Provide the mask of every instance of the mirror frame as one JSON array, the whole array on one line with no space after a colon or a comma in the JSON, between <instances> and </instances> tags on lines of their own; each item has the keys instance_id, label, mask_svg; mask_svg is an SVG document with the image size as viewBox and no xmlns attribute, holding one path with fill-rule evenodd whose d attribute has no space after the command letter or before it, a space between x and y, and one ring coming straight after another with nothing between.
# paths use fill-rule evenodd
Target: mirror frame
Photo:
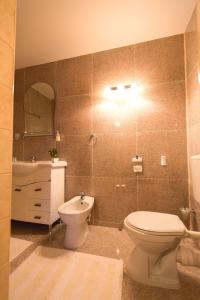
<instances>
[{"instance_id":1,"label":"mirror frame","mask_svg":"<svg viewBox=\"0 0 200 300\"><path fill-rule=\"evenodd\" d=\"M24 137L32 137L49 136L55 136L56 131L55 128L55 116L56 100L56 93L54 87L48 83L43 81L38 81L33 83L28 87L25 94L24 95L23 105L24 117L24 134L23 132ZM25 126L26 126L25 121L25 98L29 89L36 83L44 83L49 85L52 89L54 93L55 98L54 99L54 103L52 117L53 120L52 125L52 132L51 134L43 133L33 133L27 132Z\"/></svg>"}]
</instances>

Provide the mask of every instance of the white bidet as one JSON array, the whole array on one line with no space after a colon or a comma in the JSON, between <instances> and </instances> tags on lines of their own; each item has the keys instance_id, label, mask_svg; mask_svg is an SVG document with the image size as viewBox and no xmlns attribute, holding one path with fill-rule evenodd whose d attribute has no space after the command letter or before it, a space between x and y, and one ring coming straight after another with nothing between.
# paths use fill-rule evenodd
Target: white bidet
<instances>
[{"instance_id":1,"label":"white bidet","mask_svg":"<svg viewBox=\"0 0 200 300\"><path fill-rule=\"evenodd\" d=\"M70 249L76 249L82 245L85 241L87 237L88 233L88 226L87 219L91 212L94 202L94 198L89 196L85 196L81 195L83 196L77 196L68 201L63 204L58 208L58 212L62 221L66 224L66 228L64 244L65 248Z\"/></svg>"}]
</instances>

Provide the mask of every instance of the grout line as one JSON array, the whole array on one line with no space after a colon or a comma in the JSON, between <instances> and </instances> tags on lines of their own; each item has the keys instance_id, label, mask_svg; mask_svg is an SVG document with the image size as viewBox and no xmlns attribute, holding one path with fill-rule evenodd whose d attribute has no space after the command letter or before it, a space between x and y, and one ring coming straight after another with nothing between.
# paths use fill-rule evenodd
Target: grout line
<instances>
[{"instance_id":1,"label":"grout line","mask_svg":"<svg viewBox=\"0 0 200 300\"><path fill-rule=\"evenodd\" d=\"M160 129L162 130L156 129L152 130L150 129L151 130L147 129L141 130L142 129L138 130L138 133L143 132L175 132L184 131L185 133L186 127L184 128L172 129L168 129L164 130L166 129Z\"/></svg>"},{"instance_id":2,"label":"grout line","mask_svg":"<svg viewBox=\"0 0 200 300\"><path fill-rule=\"evenodd\" d=\"M12 128L4 128L0 127L0 130L11 132L12 132Z\"/></svg>"},{"instance_id":3,"label":"grout line","mask_svg":"<svg viewBox=\"0 0 200 300\"><path fill-rule=\"evenodd\" d=\"M10 223L11 215L10 214L6 216L0 218L0 223L5 221L9 221Z\"/></svg>"},{"instance_id":4,"label":"grout line","mask_svg":"<svg viewBox=\"0 0 200 300\"><path fill-rule=\"evenodd\" d=\"M152 83L154 82L150 83L146 83L146 85L144 81L145 88L146 87L147 87L151 88L157 86L167 85L171 84L169 85L174 84L183 83L185 82L185 78L181 79L175 80L166 81L158 82ZM137 80L136 77L135 80Z\"/></svg>"},{"instance_id":5,"label":"grout line","mask_svg":"<svg viewBox=\"0 0 200 300\"><path fill-rule=\"evenodd\" d=\"M0 172L0 176L3 175L12 175L12 171L8 172Z\"/></svg>"},{"instance_id":6,"label":"grout line","mask_svg":"<svg viewBox=\"0 0 200 300\"><path fill-rule=\"evenodd\" d=\"M136 133L141 133L150 132L154 133L159 132L166 132L171 133L169 132L177 133L175 132L185 131L186 128L181 128L179 129L175 129L159 130L142 130L136 129ZM96 135L101 137L104 136L114 135L118 136L125 135L132 135L130 134L134 131L123 131L121 132L108 132L104 133L96 132ZM70 134L62 135L65 137L85 137L89 135L90 133L89 131L88 133L82 134Z\"/></svg>"},{"instance_id":7,"label":"grout line","mask_svg":"<svg viewBox=\"0 0 200 300\"><path fill-rule=\"evenodd\" d=\"M6 84L1 81L0 80L0 85L1 85L7 88L8 88L14 95L13 90L14 83L10 86Z\"/></svg>"},{"instance_id":8,"label":"grout line","mask_svg":"<svg viewBox=\"0 0 200 300\"><path fill-rule=\"evenodd\" d=\"M137 173L136 174L136 209L139 210L139 177ZM136 145L136 152L135 154L139 155L138 152L138 110L136 110L136 128L135 137L136 141L135 139ZM135 61L136 63L135 52L135 47L133 47L133 58L134 74L134 79L135 81L135 76L137 72L136 71L136 65ZM133 169L134 164L132 162L132 171L134 174ZM142 162L142 166L144 167L143 164Z\"/></svg>"},{"instance_id":9,"label":"grout line","mask_svg":"<svg viewBox=\"0 0 200 300\"><path fill-rule=\"evenodd\" d=\"M190 175L189 168L190 170L189 161L189 130L188 123L189 125L188 110L188 82L189 76L187 76L187 62L186 55L187 57L186 44L186 37L184 33L184 55L185 73L185 109L186 127L186 141L187 161L187 169L188 193L188 201L187 201L190 208L191 200L190 202L191 197L190 192ZM197 67L195 66L193 66L193 67L190 74L192 74L193 68Z\"/></svg>"},{"instance_id":10,"label":"grout line","mask_svg":"<svg viewBox=\"0 0 200 300\"><path fill-rule=\"evenodd\" d=\"M91 80L91 89L90 87L91 93L91 130L92 132L90 133L94 133L94 105L93 101L94 93L93 87L94 83L94 55L92 54L91 60L92 58L92 63ZM92 142L91 149L91 178L93 177L94 169L94 144L96 141L96 139L95 136Z\"/></svg>"},{"instance_id":11,"label":"grout line","mask_svg":"<svg viewBox=\"0 0 200 300\"><path fill-rule=\"evenodd\" d=\"M102 178L115 179L133 180L138 180L138 182L144 180L150 180L167 181L187 181L187 178L175 177L165 177L167 178L161 177L141 177L137 176L133 177L113 176L94 176L93 174L93 178L104 179ZM70 175L66 176L66 179L69 178L76 178L78 177L83 178L81 177L88 178L92 176L88 175L82 175L84 176L78 175Z\"/></svg>"},{"instance_id":12,"label":"grout line","mask_svg":"<svg viewBox=\"0 0 200 300\"><path fill-rule=\"evenodd\" d=\"M187 83L187 81L193 74L194 71L195 73L195 69L198 70L199 64L197 60L191 69L189 73L187 73L187 66L185 61L186 68L185 66L185 80Z\"/></svg>"},{"instance_id":13,"label":"grout line","mask_svg":"<svg viewBox=\"0 0 200 300\"><path fill-rule=\"evenodd\" d=\"M25 97L25 93L26 81L26 72L27 68L24 68L23 77L23 97ZM25 140L23 137L22 142L22 158L24 162L25 159ZM24 130L25 132L25 116L24 118L24 125L23 123Z\"/></svg>"},{"instance_id":14,"label":"grout line","mask_svg":"<svg viewBox=\"0 0 200 300\"><path fill-rule=\"evenodd\" d=\"M198 61L195 62L195 63L188 74L187 66L187 62L186 37L184 34L184 47L185 71L185 97L186 115L186 130L187 148L187 166L188 184L188 201L187 201L190 208L191 208L192 204L191 199L191 185L190 166L190 147L189 143L190 129L189 119L188 110L188 83L192 76L193 76L193 72L198 71ZM192 225L190 221L190 229Z\"/></svg>"},{"instance_id":15,"label":"grout line","mask_svg":"<svg viewBox=\"0 0 200 300\"><path fill-rule=\"evenodd\" d=\"M83 96L90 96L91 94L91 92L87 92L89 93L81 93L77 94L65 95L60 95L62 96L57 95L57 99L60 99L60 101L65 101L61 98L66 98L70 97L68 98Z\"/></svg>"},{"instance_id":16,"label":"grout line","mask_svg":"<svg viewBox=\"0 0 200 300\"><path fill-rule=\"evenodd\" d=\"M15 45L14 47L10 45L7 41L2 38L2 36L0 36L0 41L9 47L11 51L12 50L14 53L15 49ZM13 68L13 70L14 70L14 69Z\"/></svg>"}]
</instances>

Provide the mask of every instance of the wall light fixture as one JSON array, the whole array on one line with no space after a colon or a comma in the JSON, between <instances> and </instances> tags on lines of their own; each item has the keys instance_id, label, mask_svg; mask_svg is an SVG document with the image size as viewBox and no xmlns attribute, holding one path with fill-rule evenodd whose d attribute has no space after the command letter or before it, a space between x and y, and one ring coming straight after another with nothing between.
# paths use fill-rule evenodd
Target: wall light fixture
<instances>
[{"instance_id":1,"label":"wall light fixture","mask_svg":"<svg viewBox=\"0 0 200 300\"><path fill-rule=\"evenodd\" d=\"M129 102L131 102L135 100L138 100L142 91L142 86L136 83L131 83L133 84L118 84L117 86L111 87L107 87L105 88L103 96L104 96L105 100L114 101L115 104L129 104Z\"/></svg>"}]
</instances>

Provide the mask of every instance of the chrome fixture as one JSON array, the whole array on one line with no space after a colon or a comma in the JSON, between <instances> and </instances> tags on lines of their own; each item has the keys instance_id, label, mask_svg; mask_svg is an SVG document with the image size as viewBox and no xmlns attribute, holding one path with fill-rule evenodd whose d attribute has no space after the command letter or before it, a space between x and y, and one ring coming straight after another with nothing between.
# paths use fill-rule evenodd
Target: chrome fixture
<instances>
[{"instance_id":1,"label":"chrome fixture","mask_svg":"<svg viewBox=\"0 0 200 300\"><path fill-rule=\"evenodd\" d=\"M31 157L31 162L35 162L36 161L36 157L33 153Z\"/></svg>"},{"instance_id":2,"label":"chrome fixture","mask_svg":"<svg viewBox=\"0 0 200 300\"><path fill-rule=\"evenodd\" d=\"M85 192L81 192L80 195L80 200L83 201L85 197Z\"/></svg>"}]
</instances>

